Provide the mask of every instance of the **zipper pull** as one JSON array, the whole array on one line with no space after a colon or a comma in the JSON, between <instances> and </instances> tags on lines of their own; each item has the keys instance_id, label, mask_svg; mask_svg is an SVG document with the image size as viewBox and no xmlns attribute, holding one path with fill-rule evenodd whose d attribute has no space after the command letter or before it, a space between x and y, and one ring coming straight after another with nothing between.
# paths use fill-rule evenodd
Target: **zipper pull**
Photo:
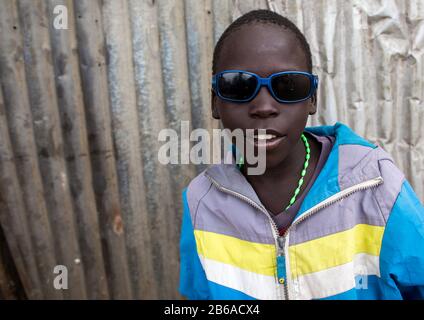
<instances>
[{"instance_id":1,"label":"zipper pull","mask_svg":"<svg viewBox=\"0 0 424 320\"><path fill-rule=\"evenodd\" d=\"M277 274L278 282L283 285L285 284L286 275L285 258L283 255L279 255L278 257L277 255Z\"/></svg>"},{"instance_id":2,"label":"zipper pull","mask_svg":"<svg viewBox=\"0 0 424 320\"><path fill-rule=\"evenodd\" d=\"M285 258L284 253L285 239L284 237L278 237L277 239L278 245L277 266L277 274L278 282L283 285L285 283L286 275L286 269Z\"/></svg>"}]
</instances>

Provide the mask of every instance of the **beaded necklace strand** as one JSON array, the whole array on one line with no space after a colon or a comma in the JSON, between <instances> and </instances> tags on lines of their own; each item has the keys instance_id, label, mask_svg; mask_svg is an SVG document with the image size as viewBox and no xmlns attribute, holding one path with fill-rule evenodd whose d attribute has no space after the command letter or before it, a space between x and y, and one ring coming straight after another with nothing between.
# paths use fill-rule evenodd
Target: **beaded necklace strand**
<instances>
[{"instance_id":1,"label":"beaded necklace strand","mask_svg":"<svg viewBox=\"0 0 424 320\"><path fill-rule=\"evenodd\" d=\"M310 155L310 148L309 143L305 135L302 132L301 138L305 146L306 153L305 160L302 171L301 172L301 176L298 182L298 185L289 203L285 209L286 210L291 207L296 200L296 198L299 193L304 181L304 178L306 174L309 163ZM237 165L241 171L242 166L243 168L244 160L242 156L241 157L238 164Z\"/></svg>"}]
</instances>

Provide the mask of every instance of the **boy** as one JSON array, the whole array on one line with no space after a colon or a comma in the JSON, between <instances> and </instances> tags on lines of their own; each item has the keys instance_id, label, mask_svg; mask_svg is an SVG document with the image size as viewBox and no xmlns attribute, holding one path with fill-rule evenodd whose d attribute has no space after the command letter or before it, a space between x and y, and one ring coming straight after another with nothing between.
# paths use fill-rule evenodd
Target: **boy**
<instances>
[{"instance_id":1,"label":"boy","mask_svg":"<svg viewBox=\"0 0 424 320\"><path fill-rule=\"evenodd\" d=\"M213 165L197 176L183 192L184 212L180 246L181 250L180 293L192 299L418 299L424 298L424 209L404 176L385 151L360 137L343 124L305 128L308 116L316 112L316 91L319 80L312 73L312 59L308 43L296 26L278 14L265 10L255 10L241 17L228 27L219 40L214 50L212 113L229 130L266 129L266 135L257 135L253 144L266 146L266 172L257 176L247 174L248 161L239 167L233 164Z\"/></svg>"}]
</instances>

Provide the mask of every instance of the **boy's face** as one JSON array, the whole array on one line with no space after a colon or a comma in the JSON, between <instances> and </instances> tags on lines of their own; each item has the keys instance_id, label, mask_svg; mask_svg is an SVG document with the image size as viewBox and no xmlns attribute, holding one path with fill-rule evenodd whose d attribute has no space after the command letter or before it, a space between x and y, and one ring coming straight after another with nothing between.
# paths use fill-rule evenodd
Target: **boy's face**
<instances>
[{"instance_id":1,"label":"boy's face","mask_svg":"<svg viewBox=\"0 0 424 320\"><path fill-rule=\"evenodd\" d=\"M279 26L255 23L250 25L246 25L237 30L226 39L221 51L216 67L216 72L232 69L244 70L255 73L260 76L265 77L280 71L308 71L305 53L294 33ZM316 97L294 104L282 104L274 99L266 87L262 87L257 95L252 101L244 103L234 103L222 100L214 94L212 98L212 113L214 118L221 119L223 126L231 131L238 128L243 129L272 129L285 136L276 146L267 151L267 168L275 167L285 159L296 144L300 143L300 137L306 125L308 115L316 112Z\"/></svg>"}]
</instances>

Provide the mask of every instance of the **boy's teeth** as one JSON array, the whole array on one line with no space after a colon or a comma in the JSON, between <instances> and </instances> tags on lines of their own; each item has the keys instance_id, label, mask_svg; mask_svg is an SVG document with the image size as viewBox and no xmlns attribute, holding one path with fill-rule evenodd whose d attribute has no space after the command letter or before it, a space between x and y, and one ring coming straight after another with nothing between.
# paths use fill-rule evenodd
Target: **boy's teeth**
<instances>
[{"instance_id":1,"label":"boy's teeth","mask_svg":"<svg viewBox=\"0 0 424 320\"><path fill-rule=\"evenodd\" d=\"M276 136L272 134L258 134L260 135L255 135L255 138L259 140L266 140L275 138Z\"/></svg>"}]
</instances>

